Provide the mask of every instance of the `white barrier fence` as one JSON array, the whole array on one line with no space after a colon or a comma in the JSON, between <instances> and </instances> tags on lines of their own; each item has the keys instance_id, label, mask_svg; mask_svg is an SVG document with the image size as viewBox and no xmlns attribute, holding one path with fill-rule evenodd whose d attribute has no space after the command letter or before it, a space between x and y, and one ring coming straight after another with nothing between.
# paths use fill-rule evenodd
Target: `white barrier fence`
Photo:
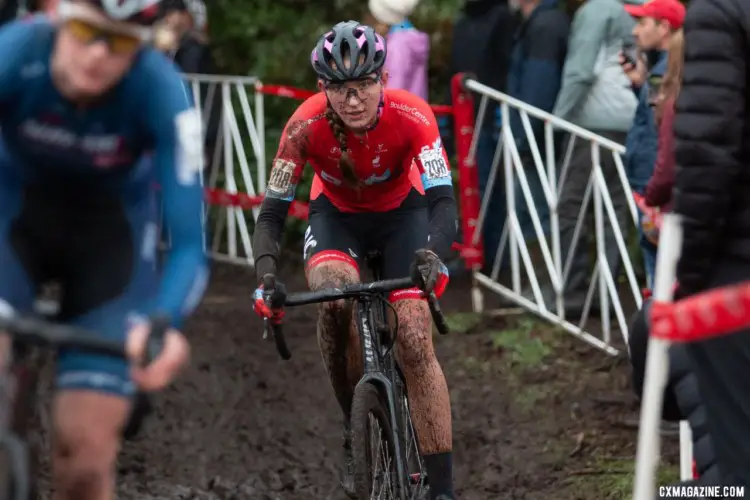
<instances>
[{"instance_id":1,"label":"white barrier fence","mask_svg":"<svg viewBox=\"0 0 750 500\"><path fill-rule=\"evenodd\" d=\"M213 147L207 149L207 167L204 173L204 184L207 188L220 189L230 194L245 193L253 196L263 193L266 183L264 96L255 90L260 83L256 77L220 76L188 74L184 77L191 86L196 106L200 110L205 130L214 135L209 140ZM259 209L251 208L252 220L248 216L248 210L233 206L206 206L207 250L210 256L217 260L242 265L252 266L254 262L251 245L251 235Z\"/></svg>"},{"instance_id":2,"label":"white barrier fence","mask_svg":"<svg viewBox=\"0 0 750 500\"><path fill-rule=\"evenodd\" d=\"M618 349L613 345L611 316L612 310L623 339L627 341L628 324L622 296L628 294L633 305L640 308L642 300L634 269L628 253L626 236L633 226L622 228L617 220L613 202L601 165L601 158L608 154L614 163L625 200L634 225L638 219L637 210L622 163L623 146L551 115L473 80L467 80L466 87L482 96L476 123L482 123L489 99L499 103L504 122L495 153L490 177L482 202L478 226L483 227L498 175L504 177L507 217L497 254L485 258L494 261L490 273L474 272L474 287L490 290L544 318L609 354L618 354ZM592 274L580 320L575 324L565 316L565 287L576 246L581 244L583 226L589 216L592 200L596 246ZM558 206L567 173L571 169L591 169L573 237L564 263ZM546 274L556 301L552 307L544 300L539 272L532 260L529 242L524 236L516 209L516 184L520 189L527 205L541 256L541 270ZM621 290L608 262L604 228L607 224L611 227L626 277L626 290ZM519 113L527 142L530 147L532 165L522 161L510 126L506 126L512 109ZM544 231L530 189L528 175L538 176L550 214L549 234ZM586 165L570 165L573 141L584 141L590 145L590 163ZM601 335L596 335L586 330L597 290L601 322ZM562 163L557 165L555 131L564 131L570 138ZM532 131L531 121L534 117L544 122L544 143L539 145ZM501 270L506 262L506 247L509 252L509 278L501 279ZM471 151L475 153L480 129L476 128ZM525 294L522 290L522 271L529 285ZM474 303L475 311L483 309L484 299Z\"/></svg>"}]
</instances>

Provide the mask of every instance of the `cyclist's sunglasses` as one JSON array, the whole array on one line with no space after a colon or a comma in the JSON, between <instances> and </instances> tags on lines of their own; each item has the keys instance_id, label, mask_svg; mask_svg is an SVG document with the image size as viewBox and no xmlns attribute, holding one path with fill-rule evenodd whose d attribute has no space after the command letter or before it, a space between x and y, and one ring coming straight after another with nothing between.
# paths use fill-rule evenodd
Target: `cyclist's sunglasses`
<instances>
[{"instance_id":1,"label":"cyclist's sunglasses","mask_svg":"<svg viewBox=\"0 0 750 500\"><path fill-rule=\"evenodd\" d=\"M77 19L67 19L64 24L68 31L78 40L86 44L93 43L100 40L105 42L112 53L121 54L131 53L137 51L143 43L141 38L134 34L126 34L103 29L88 22Z\"/></svg>"},{"instance_id":2,"label":"cyclist's sunglasses","mask_svg":"<svg viewBox=\"0 0 750 500\"><path fill-rule=\"evenodd\" d=\"M355 95L360 100L364 101L369 97L371 89L376 85L381 82L381 79L379 75L372 77L365 77L349 82L349 87L346 82L329 82L323 87L337 97L344 98L348 100L351 95Z\"/></svg>"}]
</instances>

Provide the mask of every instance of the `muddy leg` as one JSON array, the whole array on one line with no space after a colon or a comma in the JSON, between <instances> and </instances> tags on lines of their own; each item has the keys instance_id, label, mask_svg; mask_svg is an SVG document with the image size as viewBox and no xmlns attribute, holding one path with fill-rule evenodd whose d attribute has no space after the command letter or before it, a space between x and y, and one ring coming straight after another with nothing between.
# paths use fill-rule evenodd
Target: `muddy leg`
<instances>
[{"instance_id":1,"label":"muddy leg","mask_svg":"<svg viewBox=\"0 0 750 500\"><path fill-rule=\"evenodd\" d=\"M338 402L345 418L348 422L355 384L361 376L362 366L359 340L353 327L352 304L347 301L342 300L320 304L317 333L319 345L325 368L328 374ZM308 284L312 290L343 286L359 281L359 273L354 267L344 262L331 261L323 263L308 270Z\"/></svg>"},{"instance_id":2,"label":"muddy leg","mask_svg":"<svg viewBox=\"0 0 750 500\"><path fill-rule=\"evenodd\" d=\"M441 495L453 499L452 466L452 424L449 394L444 374L436 357L432 341L432 322L427 303L423 300L406 299L394 303L399 320L398 345L398 357L406 382L413 423L419 443L420 452L424 459L430 484L430 496L434 499Z\"/></svg>"}]
</instances>

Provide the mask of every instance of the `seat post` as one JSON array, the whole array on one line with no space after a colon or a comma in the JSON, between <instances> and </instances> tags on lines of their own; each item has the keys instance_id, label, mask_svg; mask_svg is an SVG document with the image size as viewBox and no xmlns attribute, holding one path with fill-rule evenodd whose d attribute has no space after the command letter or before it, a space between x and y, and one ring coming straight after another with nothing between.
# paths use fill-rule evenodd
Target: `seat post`
<instances>
[{"instance_id":1,"label":"seat post","mask_svg":"<svg viewBox=\"0 0 750 500\"><path fill-rule=\"evenodd\" d=\"M366 265L369 269L372 276L372 281L377 281L381 279L382 273L382 254L379 250L367 251L365 262L366 260Z\"/></svg>"}]
</instances>

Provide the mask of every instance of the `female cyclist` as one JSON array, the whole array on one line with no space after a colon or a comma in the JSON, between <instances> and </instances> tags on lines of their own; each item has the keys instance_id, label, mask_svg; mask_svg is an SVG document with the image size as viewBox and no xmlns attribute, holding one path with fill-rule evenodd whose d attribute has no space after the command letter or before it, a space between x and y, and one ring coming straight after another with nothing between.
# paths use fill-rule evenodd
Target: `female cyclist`
<instances>
[{"instance_id":1,"label":"female cyclist","mask_svg":"<svg viewBox=\"0 0 750 500\"><path fill-rule=\"evenodd\" d=\"M57 394L53 407L53 461L55 500L114 500L115 464L122 429L128 417L135 388L150 392L167 386L190 357L188 343L176 329L201 299L207 277L201 226L202 192L199 175L203 162L200 119L173 64L155 50L146 47L160 0L62 0L54 23L42 15L9 24L0 30L0 46L6 47L0 65L0 298L21 312L31 312L36 289L47 280L59 281L62 291L60 318L110 338L127 340L132 362L141 358L149 328L144 318L155 313L167 314L174 320L161 355L144 370L122 360L70 350L60 351L57 366ZM161 274L157 274L158 213L154 185L159 182L162 205L173 246Z\"/></svg>"},{"instance_id":2,"label":"female cyclist","mask_svg":"<svg viewBox=\"0 0 750 500\"><path fill-rule=\"evenodd\" d=\"M351 21L337 24L318 41L311 58L321 92L304 102L287 123L273 164L266 195L257 222L253 245L259 282L276 272L281 234L287 213L306 162L312 165L315 172L311 193L310 218L304 245L307 281L312 290L342 286L359 281L361 259L369 249L382 251L385 279L413 276L421 281L423 290L441 295L448 281L447 271L440 258L448 253L455 236L457 217L448 160L441 143L435 117L425 101L403 90L384 90L388 75L382 68L386 57L385 40L370 27ZM407 382L414 423L430 483L431 498L453 499L451 414L448 389L431 341L432 320L421 289L395 292L391 297L399 318L398 357ZM318 327L319 346L347 427L354 389L362 373L361 352L353 326L351 305L342 301L321 306ZM350 497L354 495L348 435L345 431L345 470L342 482ZM258 314L280 322L282 311L269 311L263 303L261 286L256 292L255 309Z\"/></svg>"}]
</instances>

